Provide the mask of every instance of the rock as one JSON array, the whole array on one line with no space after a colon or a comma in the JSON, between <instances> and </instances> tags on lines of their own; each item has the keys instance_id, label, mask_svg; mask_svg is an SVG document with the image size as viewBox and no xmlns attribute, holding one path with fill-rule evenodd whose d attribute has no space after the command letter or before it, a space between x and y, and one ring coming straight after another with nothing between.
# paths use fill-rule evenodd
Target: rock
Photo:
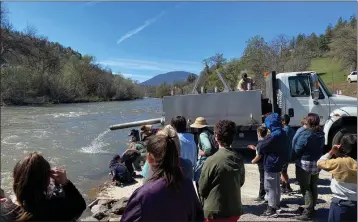
<instances>
[{"instance_id":1,"label":"rock","mask_svg":"<svg viewBox=\"0 0 358 222\"><path fill-rule=\"evenodd\" d=\"M107 212L98 212L92 215L92 216L98 220L102 221L102 219L107 218L105 217L109 217L108 216Z\"/></svg>"},{"instance_id":2,"label":"rock","mask_svg":"<svg viewBox=\"0 0 358 222\"><path fill-rule=\"evenodd\" d=\"M97 219L91 216L81 219L81 221L99 221Z\"/></svg>"},{"instance_id":3,"label":"rock","mask_svg":"<svg viewBox=\"0 0 358 222\"><path fill-rule=\"evenodd\" d=\"M108 216L105 217L100 220L102 222L103 221L104 222L108 222L110 219L110 217Z\"/></svg>"},{"instance_id":4,"label":"rock","mask_svg":"<svg viewBox=\"0 0 358 222\"><path fill-rule=\"evenodd\" d=\"M112 221L120 221L121 217L121 216L117 217L112 217L108 220L111 222Z\"/></svg>"},{"instance_id":5,"label":"rock","mask_svg":"<svg viewBox=\"0 0 358 222\"><path fill-rule=\"evenodd\" d=\"M91 208L91 212L94 214L101 212L104 212L108 210L108 206L107 208L106 206L97 204L98 205L95 205Z\"/></svg>"},{"instance_id":6,"label":"rock","mask_svg":"<svg viewBox=\"0 0 358 222\"><path fill-rule=\"evenodd\" d=\"M100 205L104 205L108 207L108 205L114 202L114 200L106 199L103 199L99 200L97 204Z\"/></svg>"},{"instance_id":7,"label":"rock","mask_svg":"<svg viewBox=\"0 0 358 222\"><path fill-rule=\"evenodd\" d=\"M124 210L126 207L128 200L128 198L124 197L120 199L116 202L112 204L111 212L118 215L122 215L124 211Z\"/></svg>"}]
</instances>

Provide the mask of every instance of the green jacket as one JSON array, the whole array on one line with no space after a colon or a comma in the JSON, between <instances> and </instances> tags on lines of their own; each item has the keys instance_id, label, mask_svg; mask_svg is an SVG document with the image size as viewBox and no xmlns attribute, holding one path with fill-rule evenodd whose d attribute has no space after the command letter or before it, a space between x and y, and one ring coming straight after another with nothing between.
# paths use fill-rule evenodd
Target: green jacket
<instances>
[{"instance_id":1,"label":"green jacket","mask_svg":"<svg viewBox=\"0 0 358 222\"><path fill-rule=\"evenodd\" d=\"M241 188L245 181L245 174L244 161L242 157L230 148L220 148L215 154L207 159L204 164L199 181L199 194L204 200L204 214L205 218L211 219L228 218L236 216L241 216L243 213L241 199Z\"/></svg>"}]
</instances>

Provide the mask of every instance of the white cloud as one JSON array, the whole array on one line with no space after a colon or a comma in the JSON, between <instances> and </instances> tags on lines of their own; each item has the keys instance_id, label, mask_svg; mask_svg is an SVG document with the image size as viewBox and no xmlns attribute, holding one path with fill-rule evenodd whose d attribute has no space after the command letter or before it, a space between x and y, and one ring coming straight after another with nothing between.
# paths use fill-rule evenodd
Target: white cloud
<instances>
[{"instance_id":1,"label":"white cloud","mask_svg":"<svg viewBox=\"0 0 358 222\"><path fill-rule=\"evenodd\" d=\"M199 62L191 61L171 60L155 61L143 60L139 60L120 58L121 59L116 59L100 61L99 63L105 66L114 67L121 70L125 69L128 70L134 70L153 71L160 72L181 71L185 71L197 73L202 69L202 64Z\"/></svg>"},{"instance_id":2,"label":"white cloud","mask_svg":"<svg viewBox=\"0 0 358 222\"><path fill-rule=\"evenodd\" d=\"M144 81L151 78L152 77L154 76L149 75L135 74L125 73L121 73L113 72L113 74L119 74L126 78L129 78L135 80Z\"/></svg>"},{"instance_id":3,"label":"white cloud","mask_svg":"<svg viewBox=\"0 0 358 222\"><path fill-rule=\"evenodd\" d=\"M154 17L145 21L144 24L128 32L120 38L118 39L117 44L119 44L125 40L131 37L136 34L137 34L144 29L156 21L165 14L166 11L164 10Z\"/></svg>"}]
</instances>

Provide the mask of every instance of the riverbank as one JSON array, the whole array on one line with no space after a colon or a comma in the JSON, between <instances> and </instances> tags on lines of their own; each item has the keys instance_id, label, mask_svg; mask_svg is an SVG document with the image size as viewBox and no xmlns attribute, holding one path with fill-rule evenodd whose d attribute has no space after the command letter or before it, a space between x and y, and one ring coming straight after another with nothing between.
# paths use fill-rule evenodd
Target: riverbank
<instances>
[{"instance_id":1,"label":"riverbank","mask_svg":"<svg viewBox=\"0 0 358 222\"><path fill-rule=\"evenodd\" d=\"M48 105L65 104L89 103L102 102L113 102L128 101L141 100L145 98L143 97L134 98L128 99L106 99L98 97L91 97L77 98L73 100L69 101L55 101L50 99L46 97L37 97L35 98L28 98L23 101L19 102L5 101L0 101L0 107L13 106L44 106Z\"/></svg>"},{"instance_id":2,"label":"riverbank","mask_svg":"<svg viewBox=\"0 0 358 222\"><path fill-rule=\"evenodd\" d=\"M259 217L266 209L267 205L262 202L257 202L253 200L258 196L259 184L259 175L257 165L253 164L245 164L245 182L241 190L241 195L244 212L239 221L298 221L294 219L296 209L300 206L304 204L302 196L299 191L299 186L293 183L292 179L291 187L294 191L293 193L281 195L281 210L279 213L277 218L271 218ZM98 194L96 196L97 200L90 205L92 212L92 216L83 216L81 221L91 221L98 220L94 216L98 217L102 221L118 221L123 211L128 199L135 190L142 185L142 179L136 179L137 183L123 188L114 186L107 182L103 185L100 186ZM329 208L332 196L330 189L330 174L321 170L318 186L319 195L316 207L316 217L313 221L327 221ZM291 178L295 178L295 164L290 164L288 168L288 173Z\"/></svg>"}]
</instances>

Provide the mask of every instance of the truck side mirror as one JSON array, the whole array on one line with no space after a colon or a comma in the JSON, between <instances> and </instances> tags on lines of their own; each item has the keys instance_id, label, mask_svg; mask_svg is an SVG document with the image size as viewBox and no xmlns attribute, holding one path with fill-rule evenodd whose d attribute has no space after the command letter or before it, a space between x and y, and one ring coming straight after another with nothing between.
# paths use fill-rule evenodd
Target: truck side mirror
<instances>
[{"instance_id":1,"label":"truck side mirror","mask_svg":"<svg viewBox=\"0 0 358 222\"><path fill-rule=\"evenodd\" d=\"M312 99L314 100L318 100L319 98L319 90L314 90L312 93Z\"/></svg>"}]
</instances>

